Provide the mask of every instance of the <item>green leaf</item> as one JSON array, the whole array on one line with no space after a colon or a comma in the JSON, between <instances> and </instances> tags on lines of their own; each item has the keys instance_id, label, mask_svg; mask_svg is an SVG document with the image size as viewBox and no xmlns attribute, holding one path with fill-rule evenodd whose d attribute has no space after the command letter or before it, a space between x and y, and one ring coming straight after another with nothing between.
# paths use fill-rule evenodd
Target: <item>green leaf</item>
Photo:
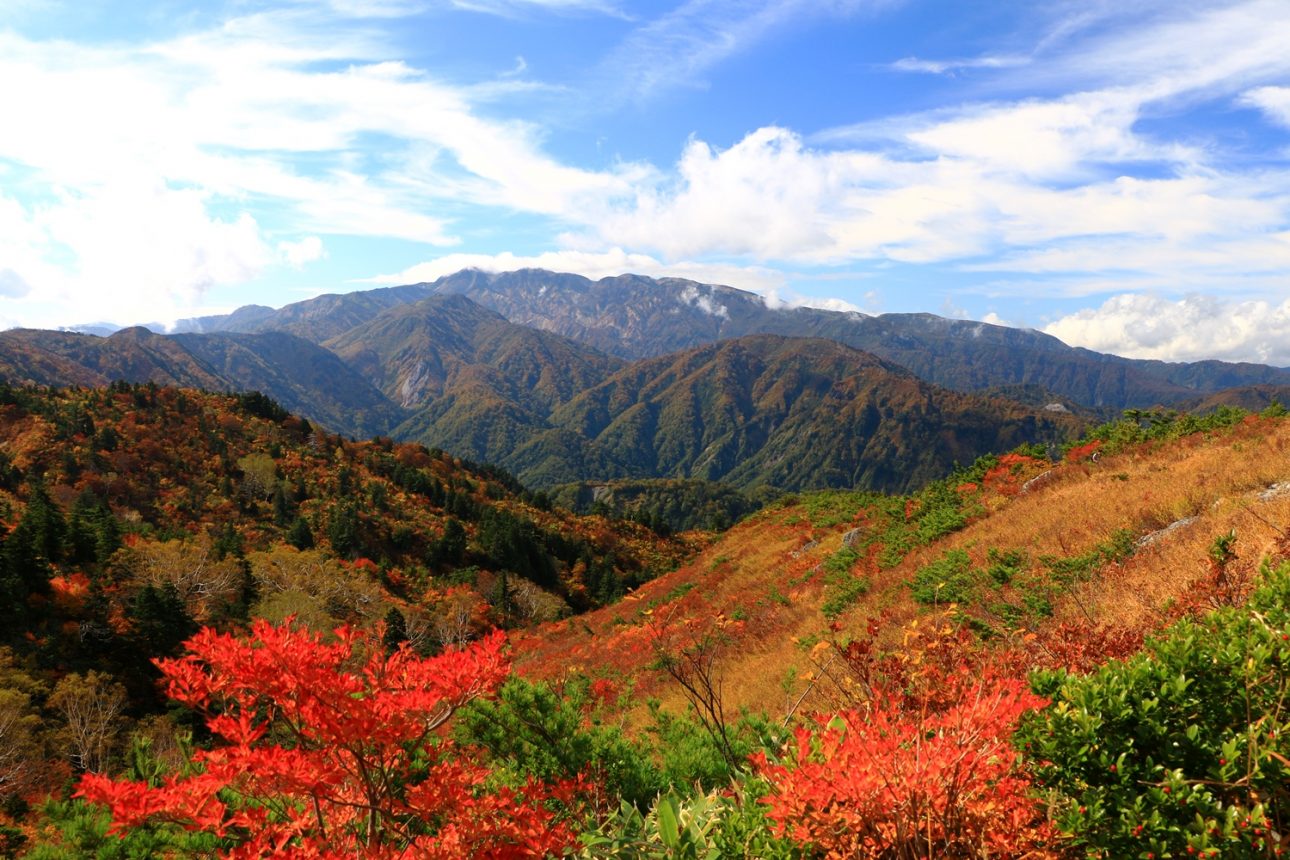
<instances>
[{"instance_id":1,"label":"green leaf","mask_svg":"<svg viewBox=\"0 0 1290 860\"><path fill-rule=\"evenodd\" d=\"M680 833L677 802L675 798L669 794L659 799L656 809L659 833L661 840L666 847L674 850L680 847Z\"/></svg>"}]
</instances>

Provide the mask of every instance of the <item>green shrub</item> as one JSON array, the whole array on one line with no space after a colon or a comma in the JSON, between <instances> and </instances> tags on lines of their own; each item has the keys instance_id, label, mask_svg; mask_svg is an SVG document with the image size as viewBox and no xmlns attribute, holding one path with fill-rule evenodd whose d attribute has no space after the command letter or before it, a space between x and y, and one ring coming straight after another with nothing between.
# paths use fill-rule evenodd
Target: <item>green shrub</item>
<instances>
[{"instance_id":1,"label":"green shrub","mask_svg":"<svg viewBox=\"0 0 1290 860\"><path fill-rule=\"evenodd\" d=\"M870 588L867 577L854 575L852 569L861 557L852 547L844 546L824 561L825 585L825 600L822 606L822 611L826 617L832 619L848 608Z\"/></svg>"},{"instance_id":2,"label":"green shrub","mask_svg":"<svg viewBox=\"0 0 1290 860\"><path fill-rule=\"evenodd\" d=\"M23 856L27 860L140 860L157 857L201 857L214 856L218 847L229 847L209 833L191 833L169 824L153 824L133 827L119 835L108 833L112 820L106 809L77 800L62 801L52 800L43 808L47 826L41 829L37 840Z\"/></svg>"},{"instance_id":3,"label":"green shrub","mask_svg":"<svg viewBox=\"0 0 1290 860\"><path fill-rule=\"evenodd\" d=\"M583 772L600 781L607 791L643 808L668 786L648 751L628 739L618 726L599 723L586 681L566 683L560 695L548 685L513 677L503 686L494 700L476 699L458 714L455 725L457 740L485 748L495 763L520 784L530 775L546 781L570 779Z\"/></svg>"},{"instance_id":4,"label":"green shrub","mask_svg":"<svg viewBox=\"0 0 1290 860\"><path fill-rule=\"evenodd\" d=\"M653 723L647 727L649 748L642 744L643 754L652 755L657 759L665 785L671 788L691 788L697 786L704 791L727 786L743 772L741 768L733 767L711 734L696 717L693 707L682 713L665 712L655 700L649 703ZM756 752L776 748L784 739L782 730L760 715L743 714L726 727L726 736L730 743L735 763L746 763L749 756Z\"/></svg>"},{"instance_id":5,"label":"green shrub","mask_svg":"<svg viewBox=\"0 0 1290 860\"><path fill-rule=\"evenodd\" d=\"M758 858L762 860L789 860L802 856L794 845L773 835L765 808L758 799L770 790L761 780L749 779L737 785L734 792L716 792L684 798L670 793L660 797L646 815L626 802L595 830L583 835L584 850L577 856L588 859L610 857L626 860L643 860L655 858L670 860L720 860L724 858Z\"/></svg>"},{"instance_id":6,"label":"green shrub","mask_svg":"<svg viewBox=\"0 0 1290 860\"><path fill-rule=\"evenodd\" d=\"M1243 409L1227 406L1221 406L1206 415L1181 414L1175 410L1156 409L1148 411L1137 409L1126 410L1122 418L1092 428L1083 437L1064 446L1064 452L1097 441L1103 442L1102 450L1112 454L1128 445L1143 442L1178 438L1196 433L1213 431L1233 426L1250 414ZM1270 406L1263 414L1267 417L1282 417Z\"/></svg>"},{"instance_id":7,"label":"green shrub","mask_svg":"<svg viewBox=\"0 0 1290 860\"><path fill-rule=\"evenodd\" d=\"M1052 698L1052 704L1023 726L1016 738L1036 765L1037 780L1058 794L1058 822L1090 856L1118 858L1197 855L1230 858L1273 856L1272 823L1290 820L1290 593L1290 564L1268 573L1247 607L1223 609L1200 621L1183 621L1132 659L1111 663L1092 675L1078 676L1061 671L1035 673L1031 680L1036 693Z\"/></svg>"},{"instance_id":8,"label":"green shrub","mask_svg":"<svg viewBox=\"0 0 1290 860\"><path fill-rule=\"evenodd\" d=\"M869 582L866 578L848 575L845 578L830 584L826 591L826 598L821 607L822 613L829 619L835 618L851 606L869 590Z\"/></svg>"},{"instance_id":9,"label":"green shrub","mask_svg":"<svg viewBox=\"0 0 1290 860\"><path fill-rule=\"evenodd\" d=\"M1048 568L1055 583L1068 587L1077 582L1085 580L1105 564L1121 562L1129 557L1135 551L1135 537L1133 531L1126 529L1119 529L1114 532L1111 538L1080 555L1062 558L1052 557L1044 557L1039 560Z\"/></svg>"},{"instance_id":10,"label":"green shrub","mask_svg":"<svg viewBox=\"0 0 1290 860\"><path fill-rule=\"evenodd\" d=\"M813 526L820 528L827 528L851 522L860 511L882 498L879 494L867 491L854 491L833 490L814 492L801 497L801 502L805 508L807 517Z\"/></svg>"},{"instance_id":11,"label":"green shrub","mask_svg":"<svg viewBox=\"0 0 1290 860\"><path fill-rule=\"evenodd\" d=\"M975 597L982 576L972 566L971 560L966 551L957 549L947 551L942 557L920 568L916 573L910 585L915 600L926 605L954 603L966 603Z\"/></svg>"}]
</instances>

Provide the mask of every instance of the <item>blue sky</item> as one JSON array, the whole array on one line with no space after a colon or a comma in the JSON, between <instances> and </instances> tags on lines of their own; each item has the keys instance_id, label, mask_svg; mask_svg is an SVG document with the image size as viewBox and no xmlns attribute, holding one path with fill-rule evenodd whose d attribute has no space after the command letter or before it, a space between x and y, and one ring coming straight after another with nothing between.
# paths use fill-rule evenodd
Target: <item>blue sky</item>
<instances>
[{"instance_id":1,"label":"blue sky","mask_svg":"<svg viewBox=\"0 0 1290 860\"><path fill-rule=\"evenodd\" d=\"M316 294L427 280L469 265L502 270L531 264L598 277L628 271L725 283L762 293L771 302L887 312L924 311L1044 329L1071 343L1133 356L1173 359L1214 357L1290 364L1290 2L1279 0L1228 2L936 2L869 0L221 0L204 3L89 0L5 0L0 18L0 326L168 320L255 302L277 306Z\"/></svg>"}]
</instances>

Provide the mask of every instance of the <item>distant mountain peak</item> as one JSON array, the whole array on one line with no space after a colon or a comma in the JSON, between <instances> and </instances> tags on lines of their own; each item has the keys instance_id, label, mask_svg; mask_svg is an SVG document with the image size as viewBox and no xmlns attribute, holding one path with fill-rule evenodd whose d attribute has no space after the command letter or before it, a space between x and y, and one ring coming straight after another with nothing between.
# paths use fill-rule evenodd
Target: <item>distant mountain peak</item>
<instances>
[{"instance_id":1,"label":"distant mountain peak","mask_svg":"<svg viewBox=\"0 0 1290 860\"><path fill-rule=\"evenodd\" d=\"M1226 388L1266 385L1290 386L1290 369L1212 361L1185 363L1133 360L1071 347L1042 332L922 313L870 315L855 311L778 305L744 289L674 277L655 278L629 273L592 280L584 276L535 268L498 273L470 267L425 283L319 296L274 310L250 305L227 315L180 321L187 331L288 332L319 344L329 344L391 309L431 298L455 296L457 304L438 304L440 312L475 314L467 300L515 324L559 335L626 361L659 356L726 339L762 333L831 339L875 354L931 382L959 391L1040 389L1080 406L1111 413L1126 408L1185 403Z\"/></svg>"}]
</instances>

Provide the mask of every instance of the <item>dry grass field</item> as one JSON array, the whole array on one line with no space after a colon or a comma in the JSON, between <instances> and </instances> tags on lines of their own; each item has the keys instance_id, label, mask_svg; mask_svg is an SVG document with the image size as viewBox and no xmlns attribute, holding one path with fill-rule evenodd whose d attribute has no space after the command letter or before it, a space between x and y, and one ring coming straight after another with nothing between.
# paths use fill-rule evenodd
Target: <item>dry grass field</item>
<instances>
[{"instance_id":1,"label":"dry grass field","mask_svg":"<svg viewBox=\"0 0 1290 860\"><path fill-rule=\"evenodd\" d=\"M1042 577L1048 560L1086 557L1118 536L1132 550L1119 560L1098 562L1084 577L1053 591L1049 611L1003 628L986 607L971 605L956 607L959 617L1010 636L1056 629L1062 624L1151 631L1186 612L1241 598L1264 558L1290 554L1290 420L1250 417L1233 428L1131 446L1118 453L1062 463L1046 471L1032 466L1010 484L961 488L979 494L979 515L960 530L908 553L899 563L885 568L877 562L881 544L870 547L850 567L849 576L866 578L869 588L832 620L824 614L831 563L849 534L853 541L875 528L876 516L867 496L843 493L813 494L755 515L719 537L689 564L640 588L617 605L514 636L517 665L521 673L554 680L574 672L622 683L638 706L651 696L672 707L684 703L679 688L657 665L659 649L687 637L721 642L714 665L728 710L745 707L781 717L791 709L825 704L811 689L822 640L862 636L876 618L879 639L894 645L910 622L938 608L915 602L909 585L921 568L959 549L976 565L986 566L994 554L1016 552L1031 560L1032 577ZM1221 575L1212 559L1216 539L1229 534ZM996 592L1004 600L1018 590L1014 582Z\"/></svg>"}]
</instances>

